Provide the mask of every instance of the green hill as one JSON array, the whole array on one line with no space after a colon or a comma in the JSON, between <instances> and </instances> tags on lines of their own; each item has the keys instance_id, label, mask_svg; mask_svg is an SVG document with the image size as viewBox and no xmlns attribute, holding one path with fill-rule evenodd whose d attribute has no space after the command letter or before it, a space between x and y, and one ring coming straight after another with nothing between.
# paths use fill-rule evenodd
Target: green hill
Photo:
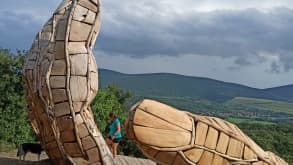
<instances>
[{"instance_id":1,"label":"green hill","mask_svg":"<svg viewBox=\"0 0 293 165\"><path fill-rule=\"evenodd\" d=\"M136 95L140 96L149 97L157 96L178 97L189 97L195 99L202 99L217 102L224 102L232 99L236 97L246 97L268 99L286 101L293 101L293 87L290 89L291 93L286 95L284 93L290 93L288 90L284 89L285 87L281 89L274 88L270 89L258 89L249 87L242 85L231 83L224 82L207 78L185 76L176 74L163 73L143 74L125 74L109 70L103 69L99 69L100 77L100 86L103 88L112 83L116 84L120 88L133 91Z\"/></svg>"}]
</instances>

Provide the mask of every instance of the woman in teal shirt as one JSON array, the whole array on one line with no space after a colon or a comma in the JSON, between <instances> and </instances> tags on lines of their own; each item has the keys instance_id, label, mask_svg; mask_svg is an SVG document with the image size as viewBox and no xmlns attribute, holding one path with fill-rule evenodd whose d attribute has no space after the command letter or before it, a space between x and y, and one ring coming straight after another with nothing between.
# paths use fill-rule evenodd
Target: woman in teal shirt
<instances>
[{"instance_id":1,"label":"woman in teal shirt","mask_svg":"<svg viewBox=\"0 0 293 165\"><path fill-rule=\"evenodd\" d=\"M109 128L110 132L107 135L106 141L111 150L112 153L114 158L117 156L117 150L119 143L121 140L122 136L121 129L121 125L120 120L116 117L114 113L111 112L109 115L109 119L110 123Z\"/></svg>"}]
</instances>

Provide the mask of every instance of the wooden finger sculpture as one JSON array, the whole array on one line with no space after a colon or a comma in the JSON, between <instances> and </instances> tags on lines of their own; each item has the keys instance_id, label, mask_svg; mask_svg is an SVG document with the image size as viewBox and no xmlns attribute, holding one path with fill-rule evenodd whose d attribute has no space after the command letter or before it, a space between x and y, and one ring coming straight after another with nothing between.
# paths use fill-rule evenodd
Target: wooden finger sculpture
<instances>
[{"instance_id":1,"label":"wooden finger sculpture","mask_svg":"<svg viewBox=\"0 0 293 165\"><path fill-rule=\"evenodd\" d=\"M211 117L200 116L185 112L155 101L149 100L143 100L135 105L130 112L126 126L127 135L141 150L147 157L161 164L176 165L183 165L187 164L196 165L228 165L232 164L243 165L288 165L286 162L274 154L269 152L264 151L235 125L223 120L217 118Z\"/></svg>"},{"instance_id":2,"label":"wooden finger sculpture","mask_svg":"<svg viewBox=\"0 0 293 165\"><path fill-rule=\"evenodd\" d=\"M29 116L33 127L48 155L55 164L113 164L112 156L101 134L95 124L90 106L91 101L96 95L98 88L98 83L97 66L92 51L100 26L100 0L64 0L53 15L37 35L29 52L26 58L23 72Z\"/></svg>"}]
</instances>

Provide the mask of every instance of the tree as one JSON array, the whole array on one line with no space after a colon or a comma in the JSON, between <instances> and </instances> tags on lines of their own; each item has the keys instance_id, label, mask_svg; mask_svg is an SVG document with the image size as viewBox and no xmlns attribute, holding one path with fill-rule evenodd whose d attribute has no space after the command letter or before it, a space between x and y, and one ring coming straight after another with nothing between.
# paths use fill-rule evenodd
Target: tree
<instances>
[{"instance_id":1,"label":"tree","mask_svg":"<svg viewBox=\"0 0 293 165\"><path fill-rule=\"evenodd\" d=\"M25 51L17 51L16 56L7 49L0 49L0 102L0 139L1 143L7 143L16 145L24 142L33 141L34 137L30 127L26 111L26 106L24 97L24 93L22 85L22 70L24 59Z\"/></svg>"}]
</instances>

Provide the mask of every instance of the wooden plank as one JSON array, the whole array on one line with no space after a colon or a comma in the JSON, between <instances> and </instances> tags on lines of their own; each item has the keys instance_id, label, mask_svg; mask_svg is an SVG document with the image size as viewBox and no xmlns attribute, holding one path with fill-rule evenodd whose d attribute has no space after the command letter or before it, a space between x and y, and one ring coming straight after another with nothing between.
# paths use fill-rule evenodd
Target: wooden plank
<instances>
[{"instance_id":1,"label":"wooden plank","mask_svg":"<svg viewBox=\"0 0 293 165\"><path fill-rule=\"evenodd\" d=\"M200 159L204 151L205 150L201 149L193 148L195 149L191 149L184 152L184 155L191 161L195 163L197 163Z\"/></svg>"},{"instance_id":2,"label":"wooden plank","mask_svg":"<svg viewBox=\"0 0 293 165\"><path fill-rule=\"evenodd\" d=\"M78 158L72 158L72 159L76 165L88 165L87 160L84 159L80 157L76 157Z\"/></svg>"},{"instance_id":3,"label":"wooden plank","mask_svg":"<svg viewBox=\"0 0 293 165\"><path fill-rule=\"evenodd\" d=\"M143 152L143 153L152 158L155 158L155 156L158 152L158 151L149 147L145 146L139 146L139 147Z\"/></svg>"},{"instance_id":4,"label":"wooden plank","mask_svg":"<svg viewBox=\"0 0 293 165\"><path fill-rule=\"evenodd\" d=\"M79 136L81 138L83 138L89 135L88 129L87 128L85 124L82 124L78 125L78 130L77 128Z\"/></svg>"},{"instance_id":5,"label":"wooden plank","mask_svg":"<svg viewBox=\"0 0 293 165\"><path fill-rule=\"evenodd\" d=\"M68 97L67 98L67 94L65 90L66 89L53 89L52 92L53 99L54 103L62 102L67 101Z\"/></svg>"},{"instance_id":6,"label":"wooden plank","mask_svg":"<svg viewBox=\"0 0 293 165\"><path fill-rule=\"evenodd\" d=\"M91 89L95 92L99 91L98 90L98 73L96 72L90 72L90 77L91 85Z\"/></svg>"},{"instance_id":7,"label":"wooden plank","mask_svg":"<svg viewBox=\"0 0 293 165\"><path fill-rule=\"evenodd\" d=\"M69 37L69 41L87 41L92 28L91 26L85 23L80 22L78 21L72 20L70 30Z\"/></svg>"},{"instance_id":8,"label":"wooden plank","mask_svg":"<svg viewBox=\"0 0 293 165\"><path fill-rule=\"evenodd\" d=\"M134 122L134 124L143 126L148 127L160 129L169 130L181 131L185 131L185 130L175 125L173 125L168 122L164 121L164 120L157 117L151 114L145 112L139 109L135 112L134 119L133 124Z\"/></svg>"},{"instance_id":9,"label":"wooden plank","mask_svg":"<svg viewBox=\"0 0 293 165\"><path fill-rule=\"evenodd\" d=\"M52 67L51 72L51 76L57 76L66 75L66 64L65 60L55 60Z\"/></svg>"},{"instance_id":10,"label":"wooden plank","mask_svg":"<svg viewBox=\"0 0 293 165\"><path fill-rule=\"evenodd\" d=\"M217 145L216 150L217 151L221 153L225 154L228 148L229 142L229 135L228 137L225 133L221 132L220 135L219 140Z\"/></svg>"},{"instance_id":11,"label":"wooden plank","mask_svg":"<svg viewBox=\"0 0 293 165\"><path fill-rule=\"evenodd\" d=\"M86 77L78 76L71 76L70 79L70 88L72 101L76 101L78 102L82 101L86 101L87 97L87 79Z\"/></svg>"},{"instance_id":12,"label":"wooden plank","mask_svg":"<svg viewBox=\"0 0 293 165\"><path fill-rule=\"evenodd\" d=\"M244 148L244 144L240 141L237 140L233 138L230 138L229 146L228 147L227 154L232 157L238 158L242 158Z\"/></svg>"},{"instance_id":13,"label":"wooden plank","mask_svg":"<svg viewBox=\"0 0 293 165\"><path fill-rule=\"evenodd\" d=\"M79 5L77 6L76 6L73 17L74 20L82 22L85 22L89 24L93 24L94 23L96 14L95 13L91 11L86 8Z\"/></svg>"},{"instance_id":14,"label":"wooden plank","mask_svg":"<svg viewBox=\"0 0 293 165\"><path fill-rule=\"evenodd\" d=\"M145 144L153 146L164 147L176 147L185 146L189 144L191 139L191 133L187 132L178 131L168 130L157 129L144 127L138 126L133 126L135 135L138 140L139 141Z\"/></svg>"},{"instance_id":15,"label":"wooden plank","mask_svg":"<svg viewBox=\"0 0 293 165\"><path fill-rule=\"evenodd\" d=\"M192 131L192 121L188 115L187 114L172 107L161 103L156 101L145 99L140 103L139 108L147 112L164 119L174 125L176 125L187 130Z\"/></svg>"},{"instance_id":16,"label":"wooden plank","mask_svg":"<svg viewBox=\"0 0 293 165\"><path fill-rule=\"evenodd\" d=\"M84 149L87 150L96 146L96 144L94 140L93 141L92 137L88 136L82 139L82 144Z\"/></svg>"},{"instance_id":17,"label":"wooden plank","mask_svg":"<svg viewBox=\"0 0 293 165\"><path fill-rule=\"evenodd\" d=\"M250 160L257 159L257 156L249 147L245 146L244 151L244 159L246 160Z\"/></svg>"},{"instance_id":18,"label":"wooden plank","mask_svg":"<svg viewBox=\"0 0 293 165\"><path fill-rule=\"evenodd\" d=\"M71 116L65 116L57 118L57 122L58 128L61 130L59 131L72 130L74 129L74 125L73 120Z\"/></svg>"},{"instance_id":19,"label":"wooden plank","mask_svg":"<svg viewBox=\"0 0 293 165\"><path fill-rule=\"evenodd\" d=\"M97 12L98 10L98 6L97 5L92 3L91 1L87 0L79 0L79 4L84 7L94 12Z\"/></svg>"},{"instance_id":20,"label":"wooden plank","mask_svg":"<svg viewBox=\"0 0 293 165\"><path fill-rule=\"evenodd\" d=\"M216 148L219 134L217 130L212 127L209 127L208 133L207 136L205 143L205 145L206 147L214 150Z\"/></svg>"},{"instance_id":21,"label":"wooden plank","mask_svg":"<svg viewBox=\"0 0 293 165\"><path fill-rule=\"evenodd\" d=\"M98 149L99 148L93 148L91 149L86 151L87 154L89 158L89 163L92 163L100 161L100 153Z\"/></svg>"},{"instance_id":22,"label":"wooden plank","mask_svg":"<svg viewBox=\"0 0 293 165\"><path fill-rule=\"evenodd\" d=\"M63 143L68 142L74 142L76 139L76 137L74 133L74 130L67 130L69 131L65 131L61 132L61 138Z\"/></svg>"},{"instance_id":23,"label":"wooden plank","mask_svg":"<svg viewBox=\"0 0 293 165\"><path fill-rule=\"evenodd\" d=\"M208 130L208 125L205 124L201 122L198 122L196 125L195 144L200 145L204 145L205 143Z\"/></svg>"},{"instance_id":24,"label":"wooden plank","mask_svg":"<svg viewBox=\"0 0 293 165\"><path fill-rule=\"evenodd\" d=\"M66 86L66 77L64 76L51 76L50 79L50 84L51 88L56 88L54 89L61 88L65 88Z\"/></svg>"},{"instance_id":25,"label":"wooden plank","mask_svg":"<svg viewBox=\"0 0 293 165\"><path fill-rule=\"evenodd\" d=\"M57 60L61 59L65 59L65 42L63 41L56 41L55 43L55 47L54 51L55 59Z\"/></svg>"},{"instance_id":26,"label":"wooden plank","mask_svg":"<svg viewBox=\"0 0 293 165\"><path fill-rule=\"evenodd\" d=\"M68 42L68 53L71 54L85 54L87 53L86 42Z\"/></svg>"},{"instance_id":27,"label":"wooden plank","mask_svg":"<svg viewBox=\"0 0 293 165\"><path fill-rule=\"evenodd\" d=\"M72 55L70 56L71 68L71 75L86 76L88 68L88 55L86 54L78 54L76 55Z\"/></svg>"},{"instance_id":28,"label":"wooden plank","mask_svg":"<svg viewBox=\"0 0 293 165\"><path fill-rule=\"evenodd\" d=\"M264 162L263 161L259 161L259 162L252 163L252 165L264 165Z\"/></svg>"},{"instance_id":29,"label":"wooden plank","mask_svg":"<svg viewBox=\"0 0 293 165\"><path fill-rule=\"evenodd\" d=\"M56 104L54 107L54 113L56 117L64 116L65 115L69 115L70 113L70 107L68 102L64 102L62 103Z\"/></svg>"},{"instance_id":30,"label":"wooden plank","mask_svg":"<svg viewBox=\"0 0 293 165\"><path fill-rule=\"evenodd\" d=\"M82 157L82 154L78 144L76 143L64 143L64 147L66 151L70 156L75 157Z\"/></svg>"},{"instance_id":31,"label":"wooden plank","mask_svg":"<svg viewBox=\"0 0 293 165\"><path fill-rule=\"evenodd\" d=\"M215 153L212 165L223 165L224 161L224 158L216 154Z\"/></svg>"},{"instance_id":32,"label":"wooden plank","mask_svg":"<svg viewBox=\"0 0 293 165\"><path fill-rule=\"evenodd\" d=\"M177 155L174 160L172 165L187 165L188 163L183 159L181 155L177 154Z\"/></svg>"},{"instance_id":33,"label":"wooden plank","mask_svg":"<svg viewBox=\"0 0 293 165\"><path fill-rule=\"evenodd\" d=\"M85 103L81 102L73 102L73 108L75 112L75 113L79 113L81 111L82 107L82 105Z\"/></svg>"},{"instance_id":34,"label":"wooden plank","mask_svg":"<svg viewBox=\"0 0 293 165\"><path fill-rule=\"evenodd\" d=\"M205 151L202 156L198 164L199 165L212 165L214 154L210 152L206 151Z\"/></svg>"},{"instance_id":35,"label":"wooden plank","mask_svg":"<svg viewBox=\"0 0 293 165\"><path fill-rule=\"evenodd\" d=\"M155 159L159 161L163 164L171 164L177 153L178 152L160 152L156 155Z\"/></svg>"},{"instance_id":36,"label":"wooden plank","mask_svg":"<svg viewBox=\"0 0 293 165\"><path fill-rule=\"evenodd\" d=\"M56 32L56 40L60 41L64 41L66 36L66 32L67 28L66 29L67 25L67 21L65 18L64 20L60 20L57 25Z\"/></svg>"},{"instance_id":37,"label":"wooden plank","mask_svg":"<svg viewBox=\"0 0 293 165\"><path fill-rule=\"evenodd\" d=\"M74 119L74 122L77 124L75 125L79 125L83 123L84 122L80 114L77 114Z\"/></svg>"}]
</instances>

